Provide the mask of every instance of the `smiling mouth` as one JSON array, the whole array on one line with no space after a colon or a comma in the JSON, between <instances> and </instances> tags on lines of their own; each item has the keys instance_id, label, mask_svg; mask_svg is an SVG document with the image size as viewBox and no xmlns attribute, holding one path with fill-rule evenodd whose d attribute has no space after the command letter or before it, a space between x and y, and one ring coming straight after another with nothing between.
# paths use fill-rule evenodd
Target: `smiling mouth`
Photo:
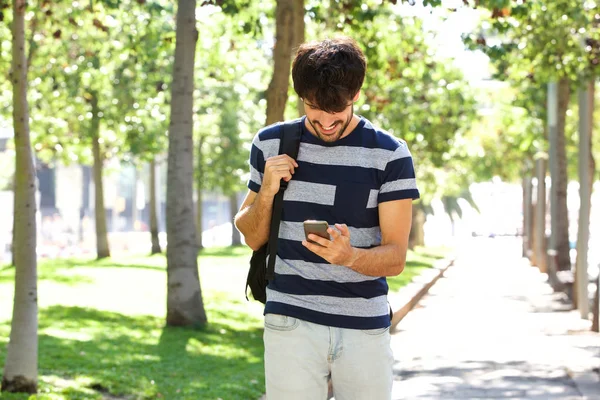
<instances>
[{"instance_id":1,"label":"smiling mouth","mask_svg":"<svg viewBox=\"0 0 600 400\"><path fill-rule=\"evenodd\" d=\"M320 125L321 129L322 132L328 134L326 133L330 133L334 132L338 125L338 123L334 123L334 124L328 127L324 127L323 125Z\"/></svg>"}]
</instances>

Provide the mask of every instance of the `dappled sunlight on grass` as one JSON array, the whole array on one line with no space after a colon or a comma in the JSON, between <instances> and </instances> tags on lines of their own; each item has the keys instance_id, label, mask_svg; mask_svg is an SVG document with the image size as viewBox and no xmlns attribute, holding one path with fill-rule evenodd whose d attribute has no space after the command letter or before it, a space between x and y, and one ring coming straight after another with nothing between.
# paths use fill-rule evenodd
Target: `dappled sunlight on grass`
<instances>
[{"instance_id":1,"label":"dappled sunlight on grass","mask_svg":"<svg viewBox=\"0 0 600 400\"><path fill-rule=\"evenodd\" d=\"M200 329L164 328L164 319L150 316L128 316L116 313L76 307L52 306L40 311L40 375L70 378L69 392L77 398L90 398L89 386L93 385L114 394L141 394L155 396L159 393L166 398L197 398L201 392L203 398L223 397L245 399L259 397L264 387L262 367L262 324L260 318L249 316L225 297L211 300L213 307L207 307L210 324ZM0 343L3 347L10 327L6 322L0 325ZM53 391L59 389L61 394L67 394L48 380L41 379L40 387L49 385ZM232 393L224 391L224 387L235 387L236 391ZM85 386L77 386L77 382L86 382ZM211 309L222 310L215 314ZM0 362L4 355L0 352Z\"/></svg>"}]
</instances>

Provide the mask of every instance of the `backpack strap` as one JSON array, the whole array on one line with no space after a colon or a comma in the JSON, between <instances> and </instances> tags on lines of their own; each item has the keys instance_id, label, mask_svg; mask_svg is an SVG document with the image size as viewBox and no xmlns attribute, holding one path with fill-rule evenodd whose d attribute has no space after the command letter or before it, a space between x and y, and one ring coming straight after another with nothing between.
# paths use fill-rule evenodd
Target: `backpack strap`
<instances>
[{"instance_id":1,"label":"backpack strap","mask_svg":"<svg viewBox=\"0 0 600 400\"><path fill-rule=\"evenodd\" d=\"M269 244L269 256L266 277L269 281L273 280L275 276L275 263L277 251L277 245L279 229L281 218L284 192L288 186L288 182L281 180L280 184L280 188L274 199L272 215L270 227ZM303 119L283 123L280 125L281 133L281 137L279 150L279 154L286 154L295 160L297 159L302 131L302 127Z\"/></svg>"}]
</instances>

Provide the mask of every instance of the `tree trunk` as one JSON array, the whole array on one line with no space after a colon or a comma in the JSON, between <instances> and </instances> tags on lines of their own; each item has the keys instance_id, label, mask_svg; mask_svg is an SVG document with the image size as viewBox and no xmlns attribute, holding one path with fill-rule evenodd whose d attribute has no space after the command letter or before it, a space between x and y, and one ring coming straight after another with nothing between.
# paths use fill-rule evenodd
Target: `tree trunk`
<instances>
[{"instance_id":1,"label":"tree trunk","mask_svg":"<svg viewBox=\"0 0 600 400\"><path fill-rule=\"evenodd\" d=\"M149 208L150 216L151 248L151 253L152 255L161 253L162 251L160 244L159 237L158 214L157 209L158 209L157 192L157 183L156 162L154 157L150 163L150 183L149 187L150 195Z\"/></svg>"},{"instance_id":2,"label":"tree trunk","mask_svg":"<svg viewBox=\"0 0 600 400\"><path fill-rule=\"evenodd\" d=\"M580 204L578 220L577 254L576 258L575 279L573 287L573 306L580 310L582 318L587 319L589 314L588 295L588 257L589 231L592 192L594 180L595 164L592 151L593 112L594 108L595 84L592 80L591 82L585 83L586 87L580 89L579 96L579 166Z\"/></svg>"},{"instance_id":3,"label":"tree trunk","mask_svg":"<svg viewBox=\"0 0 600 400\"><path fill-rule=\"evenodd\" d=\"M198 251L200 251L204 248L203 243L203 181L204 161L202 149L204 141L204 136L200 135L198 142L197 152L197 167L196 174L197 178L196 183L197 198L196 207L196 227L197 235Z\"/></svg>"},{"instance_id":4,"label":"tree trunk","mask_svg":"<svg viewBox=\"0 0 600 400\"><path fill-rule=\"evenodd\" d=\"M198 251L204 250L203 241L203 191L201 186L197 185L196 188L197 193L196 210L196 227L197 235Z\"/></svg>"},{"instance_id":5,"label":"tree trunk","mask_svg":"<svg viewBox=\"0 0 600 400\"><path fill-rule=\"evenodd\" d=\"M531 171L529 168L525 173L523 180L523 191L524 195L523 202L523 246L523 256L531 259L533 252L533 234L534 228L533 219L534 211L532 198L533 194L533 189Z\"/></svg>"},{"instance_id":6,"label":"tree trunk","mask_svg":"<svg viewBox=\"0 0 600 400\"><path fill-rule=\"evenodd\" d=\"M537 233L538 235L537 224L537 206L538 208L537 200L532 201L531 228L531 232L530 241L531 245L530 264L533 266L538 266L537 257L537 248L538 238ZM537 186L532 186L532 191L537 190Z\"/></svg>"},{"instance_id":7,"label":"tree trunk","mask_svg":"<svg viewBox=\"0 0 600 400\"><path fill-rule=\"evenodd\" d=\"M594 307L593 313L592 326L591 330L595 332L600 332L600 275L598 275L596 281L596 290L593 303Z\"/></svg>"},{"instance_id":8,"label":"tree trunk","mask_svg":"<svg viewBox=\"0 0 600 400\"><path fill-rule=\"evenodd\" d=\"M241 246L241 237L240 233L234 225L233 221L239 209L237 199L236 193L234 193L229 196L230 210L231 219L232 227L232 246Z\"/></svg>"},{"instance_id":9,"label":"tree trunk","mask_svg":"<svg viewBox=\"0 0 600 400\"><path fill-rule=\"evenodd\" d=\"M426 218L424 211L420 205L413 205L412 210L412 219L411 230L409 236L409 248L413 249L417 246L424 246L425 243L424 238L424 225Z\"/></svg>"},{"instance_id":10,"label":"tree trunk","mask_svg":"<svg viewBox=\"0 0 600 400\"><path fill-rule=\"evenodd\" d=\"M97 94L93 93L91 98L92 114L92 121L91 125L93 157L94 163L93 167L95 195L95 224L96 234L97 258L100 259L110 257L106 220L106 214L103 190L103 182L102 178L103 172L103 157L101 153L99 140L100 138L100 120Z\"/></svg>"},{"instance_id":11,"label":"tree trunk","mask_svg":"<svg viewBox=\"0 0 600 400\"><path fill-rule=\"evenodd\" d=\"M568 107L570 95L569 81L564 79L559 82L558 91L558 115L556 153L554 159L557 169L557 177L553 176L552 189L553 193L552 200L556 200L556 207L555 212L552 216L552 227L554 238L554 248L557 252L557 271L565 271L571 269L569 237L569 227L567 201L567 183L568 185L566 150L565 133L566 114Z\"/></svg>"},{"instance_id":12,"label":"tree trunk","mask_svg":"<svg viewBox=\"0 0 600 400\"><path fill-rule=\"evenodd\" d=\"M36 393L38 369L37 363L38 353L37 278L36 239L36 176L30 139L29 116L27 97L27 62L25 52L25 24L26 0L21 0L13 0L12 49L11 77L13 88L13 118L16 159L15 179L14 240L15 288L11 328L0 391Z\"/></svg>"},{"instance_id":13,"label":"tree trunk","mask_svg":"<svg viewBox=\"0 0 600 400\"><path fill-rule=\"evenodd\" d=\"M132 192L131 211L132 231L137 231L139 227L138 220L138 211L137 206L139 193L138 192L138 187L137 183L139 174L136 166L134 166L134 175Z\"/></svg>"},{"instance_id":14,"label":"tree trunk","mask_svg":"<svg viewBox=\"0 0 600 400\"><path fill-rule=\"evenodd\" d=\"M171 93L171 119L169 133L167 207L167 269L168 283L166 323L170 326L185 326L206 324L207 319L203 304L198 272L196 227L194 222L193 199L193 105L195 48L198 37L195 16L196 0L178 0L176 27L176 45Z\"/></svg>"},{"instance_id":15,"label":"tree trunk","mask_svg":"<svg viewBox=\"0 0 600 400\"><path fill-rule=\"evenodd\" d=\"M536 196L534 245L535 253L535 264L543 274L548 272L547 259L546 226L546 186L545 181L547 169L547 161L545 156L540 156L536 161L536 171L537 185Z\"/></svg>"},{"instance_id":16,"label":"tree trunk","mask_svg":"<svg viewBox=\"0 0 600 400\"><path fill-rule=\"evenodd\" d=\"M294 0L277 0L276 11L276 39L273 52L274 66L272 79L268 87L266 95L267 101L266 126L284 120L284 113L288 95L291 61L291 56L294 39L294 28L290 29L293 25L294 5Z\"/></svg>"},{"instance_id":17,"label":"tree trunk","mask_svg":"<svg viewBox=\"0 0 600 400\"><path fill-rule=\"evenodd\" d=\"M299 46L304 43L305 39L305 23L304 19L305 13L305 0L294 0L294 16L293 18L295 23L294 26L295 30L294 35L294 43L295 41L294 50L297 50ZM304 104L302 99L298 98L297 103L297 108L299 116L303 116L305 114L304 109Z\"/></svg>"},{"instance_id":18,"label":"tree trunk","mask_svg":"<svg viewBox=\"0 0 600 400\"><path fill-rule=\"evenodd\" d=\"M15 250L15 232L16 220L14 216L16 208L17 203L16 194L16 170L13 179L13 211L12 232L12 237L10 250L11 254L11 266L15 267L15 254L14 256Z\"/></svg>"}]
</instances>

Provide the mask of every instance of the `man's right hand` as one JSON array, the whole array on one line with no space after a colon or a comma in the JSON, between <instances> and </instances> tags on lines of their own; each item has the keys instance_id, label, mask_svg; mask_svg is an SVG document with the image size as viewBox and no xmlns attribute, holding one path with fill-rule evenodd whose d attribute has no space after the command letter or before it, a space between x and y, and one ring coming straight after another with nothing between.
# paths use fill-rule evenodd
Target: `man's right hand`
<instances>
[{"instance_id":1,"label":"man's right hand","mask_svg":"<svg viewBox=\"0 0 600 400\"><path fill-rule=\"evenodd\" d=\"M266 160L265 168L261 190L265 195L275 196L279 190L281 178L287 182L291 180L295 170L298 166L297 162L286 154L284 154L271 157Z\"/></svg>"}]
</instances>

